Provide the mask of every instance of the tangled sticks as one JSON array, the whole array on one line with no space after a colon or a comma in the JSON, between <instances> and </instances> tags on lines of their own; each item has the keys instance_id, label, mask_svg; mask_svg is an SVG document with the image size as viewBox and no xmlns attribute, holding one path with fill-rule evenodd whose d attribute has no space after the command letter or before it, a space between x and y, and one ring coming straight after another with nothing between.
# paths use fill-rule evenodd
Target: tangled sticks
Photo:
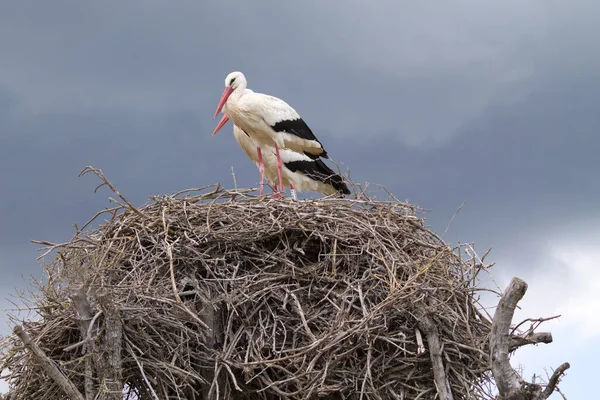
<instances>
[{"instance_id":1,"label":"tangled sticks","mask_svg":"<svg viewBox=\"0 0 600 400\"><path fill-rule=\"evenodd\" d=\"M58 245L47 243L49 250L59 250L56 259L46 267L49 279L37 301L40 318L23 326L34 340L26 343L12 335L2 366L9 368L13 389L11 399L56 399L69 392L71 398L83 398L130 399L290 399L337 398L391 399L470 398L491 397L488 341L493 323L480 310L475 297L477 275L483 267L475 256L463 260L461 248L452 249L426 227L413 206L396 201L374 201L367 199L327 199L293 202L251 197L248 191L226 191L215 187L158 198L136 210L117 192L124 204L105 211L111 218L93 232L77 234L70 242ZM59 365L63 379L48 379L43 358L31 356L32 344L46 357Z\"/></svg>"}]
</instances>

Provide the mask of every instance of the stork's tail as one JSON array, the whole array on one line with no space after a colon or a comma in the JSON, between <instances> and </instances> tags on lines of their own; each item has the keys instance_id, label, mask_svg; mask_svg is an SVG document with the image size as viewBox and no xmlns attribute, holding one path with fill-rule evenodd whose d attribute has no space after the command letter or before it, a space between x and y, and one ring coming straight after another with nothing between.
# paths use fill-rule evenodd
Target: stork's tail
<instances>
[{"instance_id":1,"label":"stork's tail","mask_svg":"<svg viewBox=\"0 0 600 400\"><path fill-rule=\"evenodd\" d=\"M337 174L330 168L319 158L308 161L307 160L284 162L286 168L293 172L300 172L304 174L308 177L316 181L321 182L333 188L332 192L337 192L343 194L349 194L351 193L343 179L339 174Z\"/></svg>"}]
</instances>

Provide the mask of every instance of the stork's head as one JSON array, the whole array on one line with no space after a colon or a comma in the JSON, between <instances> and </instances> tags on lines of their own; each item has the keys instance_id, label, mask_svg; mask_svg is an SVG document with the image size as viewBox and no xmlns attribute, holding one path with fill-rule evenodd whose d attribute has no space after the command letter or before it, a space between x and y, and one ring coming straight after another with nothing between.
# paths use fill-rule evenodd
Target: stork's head
<instances>
[{"instance_id":1,"label":"stork's head","mask_svg":"<svg viewBox=\"0 0 600 400\"><path fill-rule=\"evenodd\" d=\"M246 80L242 72L236 71L228 74L225 80L225 88L222 95L216 110L214 117L216 117L222 109L230 96L236 89L241 88L238 90L242 91L246 89ZM228 120L228 116L224 115L221 120L213 132L214 136Z\"/></svg>"},{"instance_id":2,"label":"stork's head","mask_svg":"<svg viewBox=\"0 0 600 400\"><path fill-rule=\"evenodd\" d=\"M228 74L225 80L225 88L223 92L215 113L215 119L227 101L230 95L237 89L241 87L242 92L246 86L246 80L242 72L236 71Z\"/></svg>"},{"instance_id":3,"label":"stork's head","mask_svg":"<svg viewBox=\"0 0 600 400\"><path fill-rule=\"evenodd\" d=\"M236 71L236 72L229 73L225 79L225 87L234 90L242 84L242 82L246 82L245 76L244 76L242 72Z\"/></svg>"}]
</instances>

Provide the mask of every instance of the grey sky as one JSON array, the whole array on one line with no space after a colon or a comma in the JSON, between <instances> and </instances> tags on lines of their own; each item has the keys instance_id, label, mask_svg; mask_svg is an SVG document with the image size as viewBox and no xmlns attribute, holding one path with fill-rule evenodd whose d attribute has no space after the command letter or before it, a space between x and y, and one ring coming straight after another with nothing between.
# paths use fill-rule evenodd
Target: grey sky
<instances>
[{"instance_id":1,"label":"grey sky","mask_svg":"<svg viewBox=\"0 0 600 400\"><path fill-rule=\"evenodd\" d=\"M74 1L33 2L24 1L0 4L0 269L4 274L1 290L22 284L19 274L39 274L31 239L67 240L73 232L72 223L82 223L106 204L107 191L92 194L96 181L91 177L77 178L78 171L90 164L100 168L135 204L141 204L148 196L216 182L232 185L230 167L234 165L239 186L254 186L258 173L232 139L230 123L214 138L210 134L216 123L212 117L227 74L236 69L245 72L251 89L283 98L300 112L324 144L333 159L349 167L356 182L380 182L397 195L432 210L429 217L436 230L442 231L458 205L467 201L447 237L451 241L476 241L478 250L494 247L492 255L504 275L535 276L549 264L560 265L553 257L555 238L600 237L593 229L600 220L600 136L600 26L600 3L592 0L556 1L500 1L450 0L440 3L381 1L371 7L360 1L309 1L286 3L276 1L166 2L156 0L82 3ZM564 382L566 392L585 394L584 374L573 372ZM577 354L578 365L592 363L592 354L566 347L562 355ZM577 296L581 277L573 275L566 296ZM538 291L537 304L545 302L543 291ZM545 347L535 353L543 362ZM530 293L537 283L530 281Z\"/></svg>"}]
</instances>

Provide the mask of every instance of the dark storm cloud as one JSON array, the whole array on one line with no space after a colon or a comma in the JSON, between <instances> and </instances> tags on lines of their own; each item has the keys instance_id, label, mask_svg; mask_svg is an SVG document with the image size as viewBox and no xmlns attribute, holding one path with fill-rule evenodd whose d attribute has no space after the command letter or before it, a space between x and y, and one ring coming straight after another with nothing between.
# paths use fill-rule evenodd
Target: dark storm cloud
<instances>
[{"instance_id":1,"label":"dark storm cloud","mask_svg":"<svg viewBox=\"0 0 600 400\"><path fill-rule=\"evenodd\" d=\"M6 5L0 30L2 45L11 56L4 63L4 75L16 92L23 96L26 107L54 109L107 106L149 111L195 107L203 116L211 112L227 72L238 68L246 72L252 88L284 96L314 123L358 140L367 132L371 135L386 132L412 144L423 145L449 140L507 90L512 93L511 102L518 98L520 87L547 66L538 63L548 61L537 58L540 49L555 48L554 40L562 37L565 23L577 31L585 30L580 20L570 21L574 7L559 8L542 2L507 1L500 4L468 1L451 1L435 6L383 1L376 7L367 7L364 2L350 1L343 4L313 1L287 5L273 1L204 3L180 2L178 6L158 1L124 3L109 1L84 6L67 1L36 4L35 13L21 5L16 12ZM586 41L598 41L591 34Z\"/></svg>"}]
</instances>

